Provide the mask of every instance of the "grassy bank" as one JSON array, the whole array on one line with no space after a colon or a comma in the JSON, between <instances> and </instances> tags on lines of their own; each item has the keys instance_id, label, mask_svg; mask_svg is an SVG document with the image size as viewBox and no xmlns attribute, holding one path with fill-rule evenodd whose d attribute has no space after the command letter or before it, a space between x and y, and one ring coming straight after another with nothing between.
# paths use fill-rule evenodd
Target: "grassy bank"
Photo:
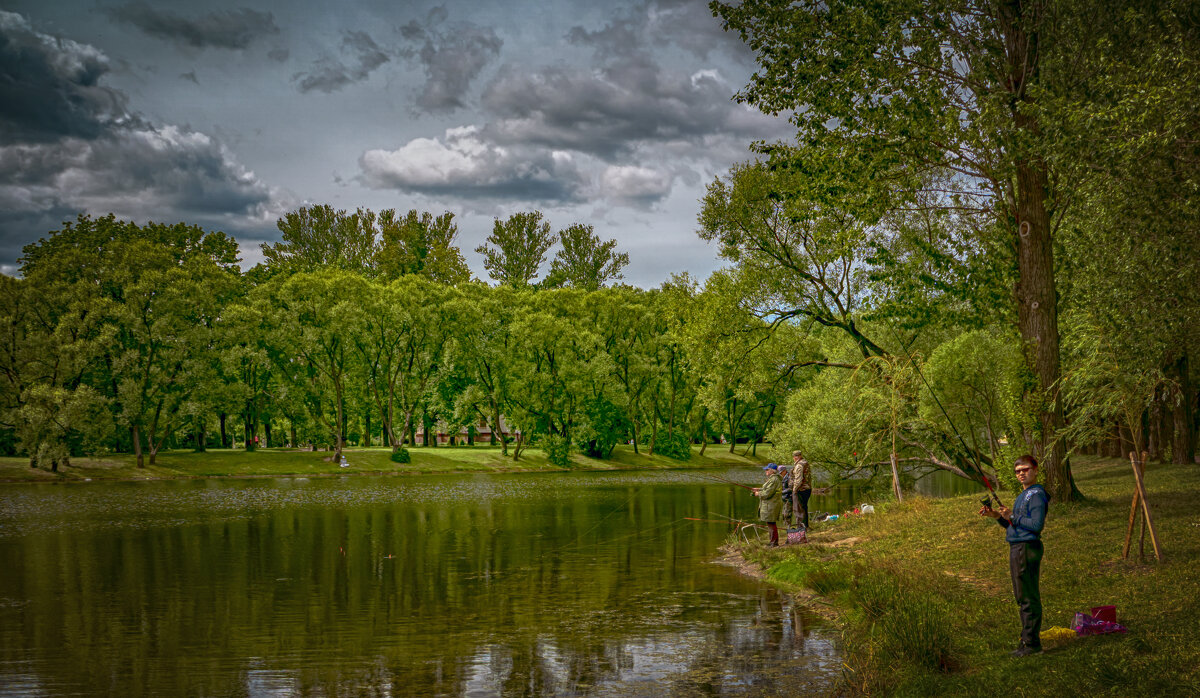
<instances>
[{"instance_id":1,"label":"grassy bank","mask_svg":"<svg viewBox=\"0 0 1200 698\"><path fill-rule=\"evenodd\" d=\"M541 449L525 449L518 461L502 455L499 447L481 446L410 448L411 463L392 463L389 448L355 448L344 451L350 467L344 468L330 461L331 453L280 449L261 449L251 453L241 450L211 450L205 453L186 451L159 452L155 464L137 469L133 455L119 454L96 458L72 458L70 467L60 467L58 473L30 468L28 458L0 458L0 482L60 482L71 481L169 479L204 477L260 477L365 474L423 474L445 472L512 472L565 470L549 463ZM694 447L692 459L686 462L634 452L631 446L616 447L611 459L601 460L575 454L566 470L665 469L671 468L758 465L762 461L752 457L729 453L727 448L709 447L702 457Z\"/></svg>"},{"instance_id":2,"label":"grassy bank","mask_svg":"<svg viewBox=\"0 0 1200 698\"><path fill-rule=\"evenodd\" d=\"M1003 531L992 521L977 516L978 496L938 500L918 498L880 508L879 513L816 526L812 545L770 550L740 545L743 557L764 567L768 580L817 594L837 609L847 652L846 686L851 694L922 695L1200 695L1200 640L1195 623L1200 600L1200 521L1196 500L1200 492L1200 466L1149 465L1146 475L1148 498L1164 553L1163 563L1155 563L1148 534L1146 540L1147 562L1138 561L1136 533L1130 560L1120 559L1133 489L1132 470L1127 461L1087 458L1075 461L1075 476L1088 501L1075 504L1052 503L1043 537L1045 545L1041 584L1044 607L1043 634L1046 653L1020 660L1008 657L1020 633L1017 609L1011 593ZM1048 628L1070 627L1075 612L1112 604L1129 634L1049 640Z\"/></svg>"}]
</instances>

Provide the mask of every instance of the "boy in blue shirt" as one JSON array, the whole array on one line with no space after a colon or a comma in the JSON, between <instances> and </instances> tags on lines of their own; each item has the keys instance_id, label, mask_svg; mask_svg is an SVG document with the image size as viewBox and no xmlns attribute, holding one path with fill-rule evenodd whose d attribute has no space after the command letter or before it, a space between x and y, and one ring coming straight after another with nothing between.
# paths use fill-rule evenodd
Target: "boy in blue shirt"
<instances>
[{"instance_id":1,"label":"boy in blue shirt","mask_svg":"<svg viewBox=\"0 0 1200 698\"><path fill-rule=\"evenodd\" d=\"M984 505L979 515L995 518L1006 531L1006 539L1010 545L1010 570L1014 595L1018 604L1022 627L1020 645L1012 654L1015 658L1041 653L1040 631L1042 614L1039 585L1040 565L1043 554L1043 546L1040 536L1048 509L1048 493L1037 483L1038 465L1034 456L1024 455L1017 459L1013 470L1024 490L1014 500L1012 510L1001 505L998 511Z\"/></svg>"}]
</instances>

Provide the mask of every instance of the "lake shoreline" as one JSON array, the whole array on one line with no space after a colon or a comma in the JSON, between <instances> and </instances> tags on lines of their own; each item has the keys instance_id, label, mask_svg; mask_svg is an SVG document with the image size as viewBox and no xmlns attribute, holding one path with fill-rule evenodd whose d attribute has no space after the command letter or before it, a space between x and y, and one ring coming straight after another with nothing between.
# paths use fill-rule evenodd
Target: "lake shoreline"
<instances>
[{"instance_id":1,"label":"lake shoreline","mask_svg":"<svg viewBox=\"0 0 1200 698\"><path fill-rule=\"evenodd\" d=\"M1077 458L1074 470L1079 487L1090 498L1083 503L1052 504L1044 537L1046 552L1042 568L1044 655L1020 661L1009 658L1020 627L1008 577L1007 546L997 525L977 515L979 497L970 495L936 500L909 495L902 504L881 505L875 515L851 517L815 528L810 545L770 548L737 540L723 548L724 564L811 600L810 606L838 624L845 638L846 690L854 694L954 695L992 693L995 686L1025 685L1032 695L1106 694L1116 690L1128 695L1176 694L1200 690L1200 681L1185 668L1200 662L1200 642L1191 631L1186 611L1200 595L1200 581L1190 574L1200 557L1192 499L1200 487L1200 466L1149 464L1146 475L1147 496L1165 558L1157 563L1147 535L1145 560L1139 561L1136 531L1128 560L1121 557L1133 486L1130 464L1119 459ZM1070 628L1075 612L1088 613L1093 606L1117 605L1118 620L1129 628L1128 634L1078 638L1057 628Z\"/></svg>"},{"instance_id":2,"label":"lake shoreline","mask_svg":"<svg viewBox=\"0 0 1200 698\"><path fill-rule=\"evenodd\" d=\"M320 478L355 476L403 476L451 473L468 474L505 474L531 472L624 471L736 467L757 468L767 461L763 458L739 453L745 448L739 445L737 453L729 453L726 445L710 446L702 457L694 446L692 459L685 461L633 452L632 447L621 445L615 449L612 458L604 460L573 454L567 468L550 464L541 449L523 448L520 461L501 455L499 447L484 446L468 447L409 448L411 463L392 463L390 448L349 448L342 451L351 466L343 468L331 461L332 452L289 449L261 449L251 452L228 449L215 449L201 453L186 451L159 452L156 464L138 468L131 454L116 454L93 458L73 458L70 466L60 467L57 473L41 468L31 468L25 457L0 457L0 485L42 483L61 484L66 483L219 479Z\"/></svg>"}]
</instances>

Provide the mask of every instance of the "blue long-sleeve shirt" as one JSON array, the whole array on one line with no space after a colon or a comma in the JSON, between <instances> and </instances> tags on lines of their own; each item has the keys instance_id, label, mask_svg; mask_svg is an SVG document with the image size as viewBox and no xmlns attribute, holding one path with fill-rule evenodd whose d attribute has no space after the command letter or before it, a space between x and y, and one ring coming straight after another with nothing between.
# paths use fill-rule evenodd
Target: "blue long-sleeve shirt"
<instances>
[{"instance_id":1,"label":"blue long-sleeve shirt","mask_svg":"<svg viewBox=\"0 0 1200 698\"><path fill-rule=\"evenodd\" d=\"M1011 544L1040 540L1040 534L1044 527L1048 506L1049 496L1041 485L1034 484L1019 494L1013 503L1011 520L1000 518L997 523L1006 528L1006 540Z\"/></svg>"}]
</instances>

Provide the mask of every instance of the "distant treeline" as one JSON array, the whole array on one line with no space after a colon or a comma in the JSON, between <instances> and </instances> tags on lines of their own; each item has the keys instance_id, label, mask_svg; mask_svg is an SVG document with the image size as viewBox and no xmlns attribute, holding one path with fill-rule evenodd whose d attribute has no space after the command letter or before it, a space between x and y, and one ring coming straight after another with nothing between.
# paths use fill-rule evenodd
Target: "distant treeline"
<instances>
[{"instance_id":1,"label":"distant treeline","mask_svg":"<svg viewBox=\"0 0 1200 698\"><path fill-rule=\"evenodd\" d=\"M25 249L21 279L1 278L4 312L3 449L29 455L31 464L54 468L76 454L109 450L147 455L151 464L161 448L229 447L235 438L247 446L313 443L340 451L342 444L414 446L417 430L454 432L483 423L499 434L501 418L515 434L512 456L534 440L562 460L571 447L602 459L623 441L659 454L687 459L693 442L759 442L767 432L791 383L777 374L780 358L761 353L717 371L700 368L690 347L705 343L704 328L687 324L699 293L686 276L649 291L624 286L600 288L618 275L627 258L581 225L567 229L546 283L532 284L555 237L538 214L519 214L502 223L482 249L500 285L471 281L455 242L451 216L336 211L318 206L292 213L280 221L284 242L264 247L267 262L243 274L235 240L185 224L141 226L109 217L82 217Z\"/></svg>"},{"instance_id":2,"label":"distant treeline","mask_svg":"<svg viewBox=\"0 0 1200 698\"><path fill-rule=\"evenodd\" d=\"M935 467L972 479L1008 479L1003 460L1030 449L1039 428L1020 340L986 283L961 293L943 279L910 279L910 261L865 256L882 253L878 241L802 235L770 251L779 229L744 230L746 250L722 249L735 264L700 284L682 274L649 291L613 283L629 258L582 225L553 234L537 212L497 222L481 253L495 285L472 279L458 249L452 215L337 210L321 206L301 209L280 219L283 242L262 246L266 262L243 272L233 238L187 225L146 224L83 216L25 248L20 278L3 277L3 405L0 448L29 456L31 466L54 468L83 453L132 452L152 463L160 449L313 444L339 451L345 443L392 446L400 461L419 434L510 430L501 447L514 457L534 442L560 463L574 450L605 459L619 442L674 458L688 459L692 445L719 442L752 450L765 439L780 457L798 447L832 477L879 475L898 484ZM1154 344L1171 362L1120 366L1092 314L1080 314L1067 350L1067 439L1070 450L1102 449L1113 454L1147 446L1156 458L1191 459L1195 441L1195 380L1185 347ZM746 168L715 184L704 201L701 236L719 237L739 188L762 171ZM804 314L777 310L790 297L808 303ZM554 243L562 240L546 279L536 279ZM975 256L964 263L988 270L987 261Z\"/></svg>"}]
</instances>

